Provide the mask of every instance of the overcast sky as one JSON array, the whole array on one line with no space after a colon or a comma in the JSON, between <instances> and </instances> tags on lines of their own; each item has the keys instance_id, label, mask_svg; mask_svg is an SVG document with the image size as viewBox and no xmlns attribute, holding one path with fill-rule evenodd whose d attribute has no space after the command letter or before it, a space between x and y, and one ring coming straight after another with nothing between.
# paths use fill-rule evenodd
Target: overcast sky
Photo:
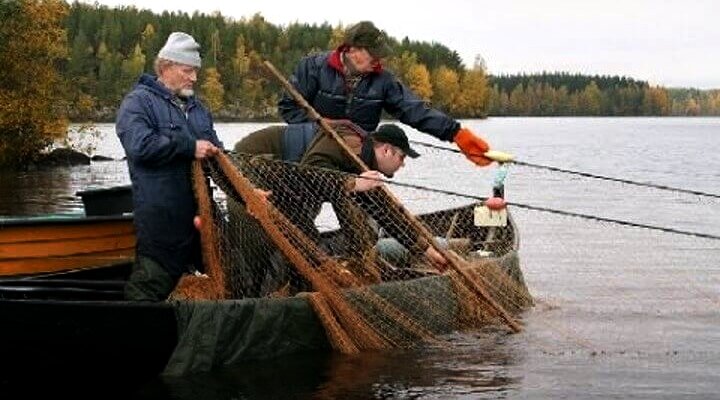
<instances>
[{"instance_id":1,"label":"overcast sky","mask_svg":"<svg viewBox=\"0 0 720 400\"><path fill-rule=\"evenodd\" d=\"M238 0L100 0L99 3L111 6L130 5L155 11L171 10L212 12L220 11L223 15L238 19L260 13L271 23L285 25L295 21L313 23L349 24L362 20L371 20L398 40L406 36L414 40L437 41L458 52L469 67L477 54L484 58L491 73L505 73L559 71L599 74L623 75L670 87L720 88L720 1L706 0L605 0L601 1L527 0L490 1L476 0L397 1L385 0L260 0L256 1Z\"/></svg>"}]
</instances>

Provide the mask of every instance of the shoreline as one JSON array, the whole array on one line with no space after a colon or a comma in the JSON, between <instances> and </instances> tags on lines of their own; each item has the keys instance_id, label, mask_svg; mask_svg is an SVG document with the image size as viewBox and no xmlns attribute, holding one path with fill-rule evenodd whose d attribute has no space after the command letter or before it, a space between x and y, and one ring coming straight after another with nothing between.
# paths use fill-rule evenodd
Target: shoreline
<instances>
[{"instance_id":1,"label":"shoreline","mask_svg":"<svg viewBox=\"0 0 720 400\"><path fill-rule=\"evenodd\" d=\"M457 120L485 120L493 118L531 118L535 119L548 118L620 118L624 119L635 118L660 118L667 119L682 118L703 119L720 118L720 115L619 115L489 115L481 118L473 117L452 117ZM247 119L239 118L213 118L213 123L286 123L280 118L253 118ZM78 125L81 124L101 124L116 123L115 119L100 118L95 120L69 119L70 124ZM386 121L399 122L399 120L392 118L382 118L381 121Z\"/></svg>"}]
</instances>

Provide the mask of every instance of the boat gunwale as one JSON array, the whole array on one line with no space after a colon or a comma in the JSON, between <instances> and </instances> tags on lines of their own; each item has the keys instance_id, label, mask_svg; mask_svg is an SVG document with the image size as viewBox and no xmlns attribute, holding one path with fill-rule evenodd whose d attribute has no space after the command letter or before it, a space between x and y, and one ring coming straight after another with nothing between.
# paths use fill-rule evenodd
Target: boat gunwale
<instances>
[{"instance_id":1,"label":"boat gunwale","mask_svg":"<svg viewBox=\"0 0 720 400\"><path fill-rule=\"evenodd\" d=\"M62 214L42 216L12 217L0 217L0 229L16 227L44 225L74 225L87 224L101 222L114 222L133 221L134 217L133 213L125 213L125 214L93 216L87 216L84 214Z\"/></svg>"}]
</instances>

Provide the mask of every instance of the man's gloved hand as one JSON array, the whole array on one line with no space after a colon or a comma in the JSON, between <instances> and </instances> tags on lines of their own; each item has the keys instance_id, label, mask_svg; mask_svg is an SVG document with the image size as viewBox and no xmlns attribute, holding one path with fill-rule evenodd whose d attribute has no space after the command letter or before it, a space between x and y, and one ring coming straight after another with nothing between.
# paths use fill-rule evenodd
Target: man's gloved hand
<instances>
[{"instance_id":1,"label":"man's gloved hand","mask_svg":"<svg viewBox=\"0 0 720 400\"><path fill-rule=\"evenodd\" d=\"M466 128L461 128L455 135L454 141L467 158L479 166L486 166L492 163L492 160L482 155L490 149L488 143L468 129Z\"/></svg>"}]
</instances>

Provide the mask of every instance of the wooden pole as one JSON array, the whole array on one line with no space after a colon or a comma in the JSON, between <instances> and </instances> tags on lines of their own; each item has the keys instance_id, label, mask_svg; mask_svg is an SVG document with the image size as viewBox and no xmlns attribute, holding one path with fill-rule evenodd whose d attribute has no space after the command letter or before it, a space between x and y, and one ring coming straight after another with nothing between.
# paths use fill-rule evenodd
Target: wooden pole
<instances>
[{"instance_id":1,"label":"wooden pole","mask_svg":"<svg viewBox=\"0 0 720 400\"><path fill-rule=\"evenodd\" d=\"M449 266L458 274L471 290L491 307L513 332L520 332L522 329L518 322L499 304L494 300L485 287L480 285L462 268L467 266L465 261L453 256L445 249L439 246L432 235L402 204L388 188L384 186L380 187L384 194L390 199L423 238L448 261ZM358 167L362 172L370 170L366 164L351 150L347 144L325 119L318 113L276 68L269 61L265 61L264 65L280 82L300 106L306 110L310 119L317 122L337 143L345 153Z\"/></svg>"}]
</instances>

